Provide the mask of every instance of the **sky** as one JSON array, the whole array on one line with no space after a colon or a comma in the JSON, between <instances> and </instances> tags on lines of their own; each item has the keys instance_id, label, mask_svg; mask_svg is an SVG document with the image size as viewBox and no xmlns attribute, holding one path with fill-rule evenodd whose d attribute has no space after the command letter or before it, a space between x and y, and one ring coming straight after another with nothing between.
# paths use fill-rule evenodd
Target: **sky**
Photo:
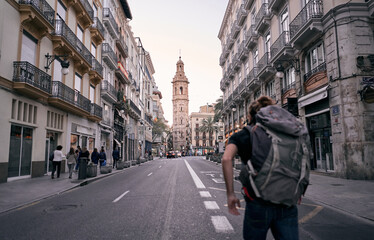
<instances>
[{"instance_id":1,"label":"sky","mask_svg":"<svg viewBox=\"0 0 374 240\"><path fill-rule=\"evenodd\" d=\"M222 95L220 88L220 81L222 78L222 70L219 64L219 59L221 52L221 45L218 36L219 31L227 5L228 0L128 0L129 5L133 18L129 23L135 36L140 38L146 51L150 53L155 70L154 78L158 87L162 94L162 103L165 119L169 121L171 127L173 118L172 111L172 80L176 72L176 64L179 59L181 51L181 58L184 63L184 67L185 73L189 81L189 114L192 112L198 112L200 106L213 103Z\"/></svg>"}]
</instances>

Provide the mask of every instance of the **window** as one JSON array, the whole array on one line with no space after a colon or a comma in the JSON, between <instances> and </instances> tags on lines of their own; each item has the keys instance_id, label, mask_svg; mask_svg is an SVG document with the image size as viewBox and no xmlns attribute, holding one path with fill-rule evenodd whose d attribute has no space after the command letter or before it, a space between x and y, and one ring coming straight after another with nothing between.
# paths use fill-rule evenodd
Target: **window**
<instances>
[{"instance_id":1,"label":"window","mask_svg":"<svg viewBox=\"0 0 374 240\"><path fill-rule=\"evenodd\" d=\"M238 78L238 83L240 84L242 80L242 73L243 72L239 71Z\"/></svg>"},{"instance_id":2,"label":"window","mask_svg":"<svg viewBox=\"0 0 374 240\"><path fill-rule=\"evenodd\" d=\"M280 24L281 22L281 32L288 31L289 29L289 22L288 9L286 8L281 15Z\"/></svg>"},{"instance_id":3,"label":"window","mask_svg":"<svg viewBox=\"0 0 374 240\"><path fill-rule=\"evenodd\" d=\"M245 64L245 76L247 76L249 72L249 60L247 60Z\"/></svg>"},{"instance_id":4,"label":"window","mask_svg":"<svg viewBox=\"0 0 374 240\"><path fill-rule=\"evenodd\" d=\"M65 21L66 15L66 8L60 1L60 0L57 3L57 18L62 20Z\"/></svg>"},{"instance_id":5,"label":"window","mask_svg":"<svg viewBox=\"0 0 374 240\"><path fill-rule=\"evenodd\" d=\"M79 92L81 92L81 85L82 77L77 73L75 74L74 89L77 90Z\"/></svg>"},{"instance_id":6,"label":"window","mask_svg":"<svg viewBox=\"0 0 374 240\"><path fill-rule=\"evenodd\" d=\"M270 46L271 48L270 40L271 36L270 35L270 31L267 35L266 33L265 40L265 45L264 43L265 47L265 53L267 52L268 54L269 59L270 57Z\"/></svg>"},{"instance_id":7,"label":"window","mask_svg":"<svg viewBox=\"0 0 374 240\"><path fill-rule=\"evenodd\" d=\"M93 42L92 44L91 42L91 51L92 55L96 58L96 47Z\"/></svg>"},{"instance_id":8,"label":"window","mask_svg":"<svg viewBox=\"0 0 374 240\"><path fill-rule=\"evenodd\" d=\"M183 92L183 87L180 87L180 93L182 96Z\"/></svg>"},{"instance_id":9,"label":"window","mask_svg":"<svg viewBox=\"0 0 374 240\"><path fill-rule=\"evenodd\" d=\"M91 102L94 103L95 101L95 87L92 85L90 85L90 96L89 97Z\"/></svg>"},{"instance_id":10,"label":"window","mask_svg":"<svg viewBox=\"0 0 374 240\"><path fill-rule=\"evenodd\" d=\"M325 62L324 49L323 41L312 48L308 53L306 57L306 62L305 60L306 67L306 72L309 72L317 67L321 64Z\"/></svg>"},{"instance_id":11,"label":"window","mask_svg":"<svg viewBox=\"0 0 374 240\"><path fill-rule=\"evenodd\" d=\"M284 90L285 88L289 89L291 85L292 86L295 82L295 72L294 68L289 68L285 70L285 73L283 81L283 86Z\"/></svg>"},{"instance_id":12,"label":"window","mask_svg":"<svg viewBox=\"0 0 374 240\"><path fill-rule=\"evenodd\" d=\"M95 17L99 16L97 15L98 11L98 9L96 5L94 3L93 5L94 17Z\"/></svg>"},{"instance_id":13,"label":"window","mask_svg":"<svg viewBox=\"0 0 374 240\"><path fill-rule=\"evenodd\" d=\"M258 99L261 95L261 90L259 90L255 92L254 95L254 100Z\"/></svg>"},{"instance_id":14,"label":"window","mask_svg":"<svg viewBox=\"0 0 374 240\"><path fill-rule=\"evenodd\" d=\"M253 52L253 59L254 67L257 67L258 57L258 49L255 49Z\"/></svg>"},{"instance_id":15,"label":"window","mask_svg":"<svg viewBox=\"0 0 374 240\"><path fill-rule=\"evenodd\" d=\"M33 37L28 33L25 31L23 31L22 40L22 46L21 57L21 61L26 61L33 65L37 65L35 64L36 60L36 56L37 44L38 43L37 39Z\"/></svg>"},{"instance_id":16,"label":"window","mask_svg":"<svg viewBox=\"0 0 374 240\"><path fill-rule=\"evenodd\" d=\"M269 82L268 83L265 88L265 92L267 96L272 97L274 97L275 93L275 81L273 80Z\"/></svg>"}]
</instances>

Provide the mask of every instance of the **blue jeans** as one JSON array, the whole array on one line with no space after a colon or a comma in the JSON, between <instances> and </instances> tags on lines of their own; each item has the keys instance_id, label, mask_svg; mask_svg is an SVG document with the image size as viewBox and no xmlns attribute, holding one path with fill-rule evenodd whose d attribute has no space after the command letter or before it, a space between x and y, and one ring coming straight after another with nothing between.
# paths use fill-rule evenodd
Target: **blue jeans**
<instances>
[{"instance_id":1,"label":"blue jeans","mask_svg":"<svg viewBox=\"0 0 374 240\"><path fill-rule=\"evenodd\" d=\"M256 240L265 240L269 228L270 228L275 239L276 240L298 240L298 211L296 206L290 207L286 207L280 206L273 204L264 203L255 199L252 201L246 201L246 206L244 219L243 232L243 238L247 240L247 239Z\"/></svg>"}]
</instances>

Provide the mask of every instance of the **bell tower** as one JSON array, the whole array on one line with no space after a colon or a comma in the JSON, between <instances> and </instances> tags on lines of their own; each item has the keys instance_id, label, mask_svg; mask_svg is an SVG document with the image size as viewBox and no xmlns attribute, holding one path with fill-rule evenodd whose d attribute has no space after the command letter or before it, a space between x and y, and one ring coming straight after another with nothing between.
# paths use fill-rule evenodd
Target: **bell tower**
<instances>
[{"instance_id":1,"label":"bell tower","mask_svg":"<svg viewBox=\"0 0 374 240\"><path fill-rule=\"evenodd\" d=\"M173 90L173 95L172 99L173 105L173 150L187 151L187 127L189 119L188 115L189 111L189 104L188 85L189 83L184 71L184 63L179 56L179 60L176 65L177 69L176 68L176 73L174 77L172 82Z\"/></svg>"}]
</instances>

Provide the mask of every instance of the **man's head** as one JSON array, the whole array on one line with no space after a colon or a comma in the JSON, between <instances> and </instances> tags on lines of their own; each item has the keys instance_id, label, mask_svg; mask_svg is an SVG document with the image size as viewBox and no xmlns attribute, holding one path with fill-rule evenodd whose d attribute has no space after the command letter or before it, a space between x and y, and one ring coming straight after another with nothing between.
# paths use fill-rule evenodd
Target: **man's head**
<instances>
[{"instance_id":1,"label":"man's head","mask_svg":"<svg viewBox=\"0 0 374 240\"><path fill-rule=\"evenodd\" d=\"M270 97L266 96L261 96L253 102L248 106L248 112L249 124L252 125L256 124L256 119L255 117L258 111L262 108L270 105L274 105L275 104L273 100Z\"/></svg>"},{"instance_id":2,"label":"man's head","mask_svg":"<svg viewBox=\"0 0 374 240\"><path fill-rule=\"evenodd\" d=\"M63 147L60 145L59 145L55 148L58 150L62 150Z\"/></svg>"}]
</instances>

